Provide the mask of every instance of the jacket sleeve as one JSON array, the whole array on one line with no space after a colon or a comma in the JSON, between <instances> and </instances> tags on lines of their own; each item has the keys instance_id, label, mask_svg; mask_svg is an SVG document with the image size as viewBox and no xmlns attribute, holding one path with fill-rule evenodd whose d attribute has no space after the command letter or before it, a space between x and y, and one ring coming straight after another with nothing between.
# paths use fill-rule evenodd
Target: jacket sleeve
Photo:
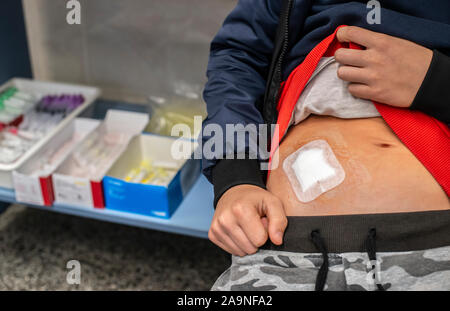
<instances>
[{"instance_id":1,"label":"jacket sleeve","mask_svg":"<svg viewBox=\"0 0 450 311\"><path fill-rule=\"evenodd\" d=\"M414 110L419 110L447 124L450 124L450 57L434 49L432 60L430 66L419 90L410 108Z\"/></svg>"},{"instance_id":2,"label":"jacket sleeve","mask_svg":"<svg viewBox=\"0 0 450 311\"><path fill-rule=\"evenodd\" d=\"M226 125L231 124L253 125L257 126L264 122L256 104L264 95L267 74L269 69L281 4L282 0L240 0L235 8L226 19L222 27L211 43L210 56L207 71L208 81L203 92L203 96L207 106L208 117L204 120L201 138L203 149L203 173L214 186L215 198L214 207L222 194L234 185L243 184L251 184L264 187L263 179L259 168L257 159L237 160L222 160L226 154L237 154L244 155L248 153L248 140L243 146L226 139ZM213 143L214 137L214 155L206 154ZM222 135L216 132L222 130Z\"/></svg>"}]
</instances>

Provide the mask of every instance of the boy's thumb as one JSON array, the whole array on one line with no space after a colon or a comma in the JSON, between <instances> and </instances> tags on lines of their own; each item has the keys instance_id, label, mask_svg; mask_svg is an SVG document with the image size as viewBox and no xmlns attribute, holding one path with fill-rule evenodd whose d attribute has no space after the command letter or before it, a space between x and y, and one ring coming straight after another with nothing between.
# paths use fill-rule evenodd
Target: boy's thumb
<instances>
[{"instance_id":1,"label":"boy's thumb","mask_svg":"<svg viewBox=\"0 0 450 311\"><path fill-rule=\"evenodd\" d=\"M268 222L268 229L269 237L272 242L277 245L281 245L283 242L283 238L284 232L287 226L287 218L285 214L281 201L277 200L273 200L270 205L267 206L266 214Z\"/></svg>"}]
</instances>

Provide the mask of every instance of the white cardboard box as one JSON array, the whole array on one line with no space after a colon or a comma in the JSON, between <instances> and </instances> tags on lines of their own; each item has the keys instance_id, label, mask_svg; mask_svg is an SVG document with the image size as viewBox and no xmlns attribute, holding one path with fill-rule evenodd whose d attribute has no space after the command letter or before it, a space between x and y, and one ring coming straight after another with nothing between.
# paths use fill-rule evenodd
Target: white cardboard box
<instances>
[{"instance_id":1,"label":"white cardboard box","mask_svg":"<svg viewBox=\"0 0 450 311\"><path fill-rule=\"evenodd\" d=\"M97 120L84 118L76 118L70 122L67 126L54 136L52 140L45 145L33 155L22 165L20 169L13 171L13 181L15 192L16 200L20 202L48 206L52 205L54 198L52 183L52 174L57 168L69 155L74 148L91 132L101 123ZM34 173L40 164L48 163L49 157L54 157L52 165L48 165L48 167L38 173Z\"/></svg>"},{"instance_id":2,"label":"white cardboard box","mask_svg":"<svg viewBox=\"0 0 450 311\"><path fill-rule=\"evenodd\" d=\"M102 123L91 135L105 135L109 133L119 133L123 134L122 141L117 143L117 148L118 152L106 162L100 163L104 168L97 172L95 176L86 176L78 177L70 175L70 168L75 164L74 152L88 142L89 136L83 140L66 160L62 163L54 174L52 179L56 202L62 204L84 207L88 207L105 208L102 184L102 180L105 174L126 149L128 144L132 137L141 133L146 126L149 120L148 114L116 110L108 110L105 120Z\"/></svg>"}]
</instances>

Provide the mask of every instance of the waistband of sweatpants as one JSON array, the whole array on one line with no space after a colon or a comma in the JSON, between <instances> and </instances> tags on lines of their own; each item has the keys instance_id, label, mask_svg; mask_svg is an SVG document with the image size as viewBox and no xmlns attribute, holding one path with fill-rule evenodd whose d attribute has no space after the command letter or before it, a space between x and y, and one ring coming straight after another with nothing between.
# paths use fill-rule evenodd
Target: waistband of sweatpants
<instances>
[{"instance_id":1,"label":"waistband of sweatpants","mask_svg":"<svg viewBox=\"0 0 450 311\"><path fill-rule=\"evenodd\" d=\"M314 253L318 252L311 239L311 231L319 230L329 252L333 253L356 252L365 252L365 243L369 230L376 229L376 247L378 252L393 252L421 250L450 246L450 210L437 211L379 214L319 216L288 216L288 225L284 234L283 244L279 246L268 241L261 249L307 253Z\"/></svg>"}]
</instances>

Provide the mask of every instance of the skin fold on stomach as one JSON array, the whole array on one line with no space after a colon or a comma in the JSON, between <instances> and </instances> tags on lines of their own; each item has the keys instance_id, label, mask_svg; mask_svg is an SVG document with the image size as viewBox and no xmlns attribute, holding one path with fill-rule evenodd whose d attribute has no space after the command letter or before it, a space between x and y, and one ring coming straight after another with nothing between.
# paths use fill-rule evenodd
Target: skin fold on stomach
<instances>
[{"instance_id":1,"label":"skin fold on stomach","mask_svg":"<svg viewBox=\"0 0 450 311\"><path fill-rule=\"evenodd\" d=\"M287 216L313 216L409 212L450 209L450 199L433 177L409 150L402 143L384 121L381 117L364 119L341 119L323 116L311 116L297 125L291 127L279 147L279 159L278 166L271 171L267 183L267 187L269 191L281 199ZM345 171L346 177L340 185L324 193L311 202L303 203L298 200L283 169L283 162L285 158L307 143L319 139L326 140Z\"/></svg>"}]
</instances>

